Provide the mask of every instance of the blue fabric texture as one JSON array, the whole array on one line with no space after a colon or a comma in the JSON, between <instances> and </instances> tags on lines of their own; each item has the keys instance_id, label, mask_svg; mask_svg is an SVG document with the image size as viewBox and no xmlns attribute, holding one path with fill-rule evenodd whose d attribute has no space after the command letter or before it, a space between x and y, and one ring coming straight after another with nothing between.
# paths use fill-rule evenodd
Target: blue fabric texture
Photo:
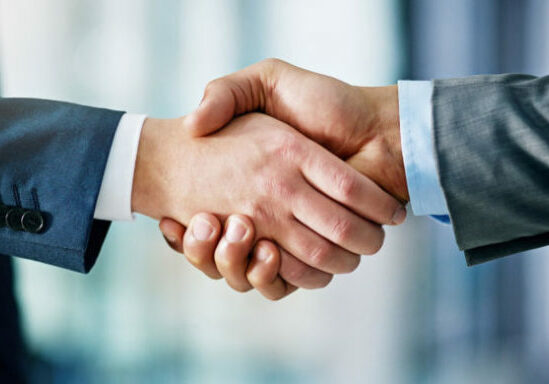
<instances>
[{"instance_id":1,"label":"blue fabric texture","mask_svg":"<svg viewBox=\"0 0 549 384\"><path fill-rule=\"evenodd\" d=\"M5 205L16 205L14 187L18 190L22 208L33 208L35 203L32 197L32 190L36 192L41 211L45 213L46 227L41 234L17 232L5 227L0 229L0 254L22 257L81 272L88 272L94 264L108 229L110 223L93 219L96 202L114 135L123 112L94 108L61 102L33 99L2 98L0 102L0 197Z\"/></svg>"}]
</instances>

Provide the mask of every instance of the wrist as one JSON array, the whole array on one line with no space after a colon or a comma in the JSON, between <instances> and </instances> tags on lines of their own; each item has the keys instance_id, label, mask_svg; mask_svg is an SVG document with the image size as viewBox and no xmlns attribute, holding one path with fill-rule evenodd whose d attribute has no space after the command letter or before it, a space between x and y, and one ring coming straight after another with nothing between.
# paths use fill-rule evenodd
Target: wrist
<instances>
[{"instance_id":1,"label":"wrist","mask_svg":"<svg viewBox=\"0 0 549 384\"><path fill-rule=\"evenodd\" d=\"M144 123L141 133L136 160L132 191L132 197L131 201L132 205L132 212L149 215L148 201L151 195L150 184L147 180L149 179L151 157L154 152L155 132L157 130L158 120L159 119L147 118Z\"/></svg>"},{"instance_id":2,"label":"wrist","mask_svg":"<svg viewBox=\"0 0 549 384\"><path fill-rule=\"evenodd\" d=\"M147 118L144 122L139 142L132 189L132 211L157 219L165 216L170 196L166 187L169 176L167 167L170 163L170 155L173 147L173 143L183 136L176 133L180 128L180 119L161 119Z\"/></svg>"},{"instance_id":3,"label":"wrist","mask_svg":"<svg viewBox=\"0 0 549 384\"><path fill-rule=\"evenodd\" d=\"M401 144L398 89L397 85L381 87L360 87L367 107L367 128L371 133L372 139L364 145L361 151L371 164L368 168L371 173L367 175L394 196L404 202L410 201L407 185Z\"/></svg>"}]
</instances>

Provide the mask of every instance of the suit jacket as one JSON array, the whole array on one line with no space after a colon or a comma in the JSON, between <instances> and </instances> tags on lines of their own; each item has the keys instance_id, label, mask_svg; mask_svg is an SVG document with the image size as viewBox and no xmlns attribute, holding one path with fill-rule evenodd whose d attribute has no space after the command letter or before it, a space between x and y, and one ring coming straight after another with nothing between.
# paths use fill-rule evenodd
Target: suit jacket
<instances>
[{"instance_id":1,"label":"suit jacket","mask_svg":"<svg viewBox=\"0 0 549 384\"><path fill-rule=\"evenodd\" d=\"M88 107L60 102L31 99L0 99L0 285L0 382L24 382L23 347L12 283L13 277L9 256L17 256L35 260L81 272L88 272L94 264L109 227L109 222L93 220L94 210L115 131L123 112Z\"/></svg>"},{"instance_id":2,"label":"suit jacket","mask_svg":"<svg viewBox=\"0 0 549 384\"><path fill-rule=\"evenodd\" d=\"M468 264L472 265L499 257L549 244L549 77L538 78L531 76L510 74L506 75L476 76L467 78L434 81L433 115L435 146L441 184L446 198L451 219L458 245L465 253Z\"/></svg>"}]
</instances>

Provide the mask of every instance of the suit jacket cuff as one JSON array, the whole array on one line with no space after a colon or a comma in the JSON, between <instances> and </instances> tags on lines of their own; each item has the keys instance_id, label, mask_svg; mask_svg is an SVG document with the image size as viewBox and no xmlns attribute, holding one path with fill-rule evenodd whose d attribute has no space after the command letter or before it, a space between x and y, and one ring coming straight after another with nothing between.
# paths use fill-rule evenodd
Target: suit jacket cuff
<instances>
[{"instance_id":1,"label":"suit jacket cuff","mask_svg":"<svg viewBox=\"0 0 549 384\"><path fill-rule=\"evenodd\" d=\"M97 198L114 135L123 112L88 107L67 103L34 99L0 99L0 194L4 205L40 211L44 218L45 225L38 234L3 226L0 230L0 254L22 257L82 272L88 272L94 264L109 227L109 222L93 219Z\"/></svg>"}]
</instances>

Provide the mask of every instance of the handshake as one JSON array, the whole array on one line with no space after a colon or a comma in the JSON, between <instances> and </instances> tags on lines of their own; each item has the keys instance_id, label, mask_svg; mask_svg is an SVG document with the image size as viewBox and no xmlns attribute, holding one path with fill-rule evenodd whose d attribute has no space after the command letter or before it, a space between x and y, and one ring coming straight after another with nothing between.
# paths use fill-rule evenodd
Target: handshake
<instances>
[{"instance_id":1,"label":"handshake","mask_svg":"<svg viewBox=\"0 0 549 384\"><path fill-rule=\"evenodd\" d=\"M333 78L310 72L275 59L269 59L212 82L207 86L201 105L190 115L175 119L147 119L143 127L137 157L132 196L132 210L160 220L160 227L171 247L184 254L192 264L213 279L224 278L233 289L242 292L255 288L268 299L276 300L285 297L299 287L312 289L327 286L334 274L352 272L359 264L361 255L377 253L384 241L383 225L399 225L405 220L406 211L403 205L409 200L400 141L397 87L355 87Z\"/></svg>"}]
</instances>

